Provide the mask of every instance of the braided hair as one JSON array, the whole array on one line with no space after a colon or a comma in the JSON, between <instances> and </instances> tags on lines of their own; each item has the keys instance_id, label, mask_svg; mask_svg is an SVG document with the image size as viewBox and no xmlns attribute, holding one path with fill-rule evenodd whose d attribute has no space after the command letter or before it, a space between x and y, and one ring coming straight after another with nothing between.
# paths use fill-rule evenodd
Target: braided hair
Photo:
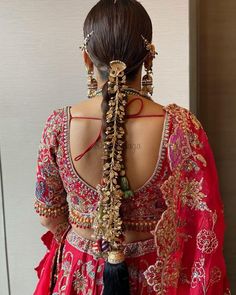
<instances>
[{"instance_id":1,"label":"braided hair","mask_svg":"<svg viewBox=\"0 0 236 295\"><path fill-rule=\"evenodd\" d=\"M97 239L106 258L103 276L104 289L103 290L103 295L130 295L128 271L123 250L123 226L119 211L123 198L127 198L133 195L132 191L130 190L128 180L125 175L125 159L126 143L125 136L126 132L125 127L125 120L127 99L127 95L123 90L126 86L126 82L134 80L149 52L143 42L141 35L151 42L152 38L152 24L149 15L141 4L135 0L101 0L91 9L86 18L84 24L84 38L93 32L92 36L86 44L86 48L89 55L105 83L102 89L103 99L101 105L103 115L102 122L103 164L103 174L101 182L96 188L100 197L94 221L94 235Z\"/></svg>"}]
</instances>

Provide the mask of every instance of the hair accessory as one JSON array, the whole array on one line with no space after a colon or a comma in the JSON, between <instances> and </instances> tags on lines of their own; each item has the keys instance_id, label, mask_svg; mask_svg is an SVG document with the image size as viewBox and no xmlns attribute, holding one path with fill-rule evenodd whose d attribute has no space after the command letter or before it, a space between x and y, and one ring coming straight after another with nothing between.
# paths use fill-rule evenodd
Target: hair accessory
<instances>
[{"instance_id":1,"label":"hair accessory","mask_svg":"<svg viewBox=\"0 0 236 295\"><path fill-rule=\"evenodd\" d=\"M108 82L108 93L111 95L108 103L108 109L105 115L106 125L105 132L106 136L103 143L104 145L104 153L102 158L106 161L103 167L103 175L101 183L96 188L100 197L98 206L94 220L94 236L98 239L103 239L109 243L109 249L112 251L122 251L123 249L122 243L123 239L122 226L122 221L120 215L120 208L124 193L121 187L120 180L120 175L124 176L123 163L122 164L123 158L121 155L125 141L125 133L124 129L121 125L125 119L125 106L127 103L127 94L122 92L122 88L125 84L126 78L124 71L126 68L126 64L119 60L114 60L110 62L110 66ZM114 252L111 256L111 260L114 259ZM120 254L119 263L123 256Z\"/></svg>"},{"instance_id":2,"label":"hair accessory","mask_svg":"<svg viewBox=\"0 0 236 295\"><path fill-rule=\"evenodd\" d=\"M126 64L123 62L119 60L114 60L110 62L110 68L108 82L108 92L111 94L115 93L118 90L119 86L119 78L121 78L120 84L124 85L126 81L126 76L124 75L124 71L126 68Z\"/></svg>"},{"instance_id":3,"label":"hair accessory","mask_svg":"<svg viewBox=\"0 0 236 295\"><path fill-rule=\"evenodd\" d=\"M123 262L125 260L125 256L123 251L110 251L108 255L108 262L112 264L117 264Z\"/></svg>"},{"instance_id":4,"label":"hair accessory","mask_svg":"<svg viewBox=\"0 0 236 295\"><path fill-rule=\"evenodd\" d=\"M147 50L150 51L151 54L154 59L155 55L158 55L158 52L155 51L155 47L153 43L150 43L142 34L141 36L144 41L144 45L145 44Z\"/></svg>"},{"instance_id":5,"label":"hair accessory","mask_svg":"<svg viewBox=\"0 0 236 295\"><path fill-rule=\"evenodd\" d=\"M144 63L146 74L143 76L142 81L142 88L141 93L152 96L153 92L153 82L152 73L153 75L152 68L152 62L149 64L148 65L146 61Z\"/></svg>"},{"instance_id":6,"label":"hair accessory","mask_svg":"<svg viewBox=\"0 0 236 295\"><path fill-rule=\"evenodd\" d=\"M153 92L153 80L152 76L153 74L152 69L153 63L152 61L158 53L155 51L155 47L153 43L151 43L142 35L140 36L144 39L144 43L151 56L151 60L146 60L144 61L144 65L146 73L143 77L142 80L142 93L148 95L152 96Z\"/></svg>"},{"instance_id":7,"label":"hair accessory","mask_svg":"<svg viewBox=\"0 0 236 295\"><path fill-rule=\"evenodd\" d=\"M83 45L78 47L82 50L82 51L87 50L87 45L89 41L89 40L94 32L95 31L90 31L92 32L88 33L83 42Z\"/></svg>"},{"instance_id":8,"label":"hair accessory","mask_svg":"<svg viewBox=\"0 0 236 295\"><path fill-rule=\"evenodd\" d=\"M96 94L97 89L98 85L97 81L94 76L93 70L88 70L88 76L87 81L88 93L87 95L89 99L93 98Z\"/></svg>"}]
</instances>

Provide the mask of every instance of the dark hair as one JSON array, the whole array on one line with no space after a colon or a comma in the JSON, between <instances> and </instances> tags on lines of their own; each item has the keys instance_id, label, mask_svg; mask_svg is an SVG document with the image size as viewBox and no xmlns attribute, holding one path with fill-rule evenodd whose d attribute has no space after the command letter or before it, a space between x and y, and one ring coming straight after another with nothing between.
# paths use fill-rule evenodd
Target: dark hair
<instances>
[{"instance_id":1,"label":"dark hair","mask_svg":"<svg viewBox=\"0 0 236 295\"><path fill-rule=\"evenodd\" d=\"M109 108L109 102L113 95L109 94L108 87L108 82L110 65L110 61L115 60L120 60L126 64L125 74L127 81L132 81L136 76L149 52L146 48L142 36L151 43L152 39L152 25L150 17L142 5L137 0L101 0L91 9L86 18L84 24L84 38L93 31L86 46L87 51L92 61L98 70L101 77L105 82L102 93L103 97L101 106L103 114L102 125L102 139L106 140L106 135L105 131L108 125L106 121L106 114ZM125 263L119 263L119 265L112 265L106 262L103 276L104 288L103 295L119 294L126 295L130 294L129 288L128 271ZM124 122L117 122L117 126L125 128ZM104 165L108 164L109 159L104 159ZM125 151L125 147L122 151L124 159Z\"/></svg>"},{"instance_id":2,"label":"dark hair","mask_svg":"<svg viewBox=\"0 0 236 295\"><path fill-rule=\"evenodd\" d=\"M92 31L94 32L91 37L87 45L87 49L94 64L97 68L103 80L107 80L108 76L109 62L112 60L120 60L126 63L127 67L125 73L128 81L134 78L148 53L145 47L141 35L143 35L150 43L152 39L152 25L150 17L142 5L137 0L118 0L115 4L113 0L101 0L91 9L86 18L84 24L84 38Z\"/></svg>"}]
</instances>

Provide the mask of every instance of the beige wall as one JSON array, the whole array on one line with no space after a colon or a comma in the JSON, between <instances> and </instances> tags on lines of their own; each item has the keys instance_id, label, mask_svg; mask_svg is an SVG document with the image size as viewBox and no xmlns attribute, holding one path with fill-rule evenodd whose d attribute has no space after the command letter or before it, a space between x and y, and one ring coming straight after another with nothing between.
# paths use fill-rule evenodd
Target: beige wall
<instances>
[{"instance_id":1,"label":"beige wall","mask_svg":"<svg viewBox=\"0 0 236 295\"><path fill-rule=\"evenodd\" d=\"M2 160L5 210L6 218L8 254L10 272L11 294L16 295L22 294L30 295L36 283L36 275L33 269L46 250L40 243L40 236L45 230L39 225L37 216L33 213L33 203L37 148L45 119L52 110L58 107L74 103L86 97L86 75L78 46L82 43L82 23L88 11L96 1L36 0L14 0L8 1L0 0L0 124L1 128L0 133ZM154 70L155 90L154 99L164 105L171 102L175 102L185 107L189 107L189 56L188 1L162 0L147 0L142 2L152 17L154 30L154 41L157 47L159 54L155 61ZM0 294L7 294L6 266L4 252L2 209L0 205Z\"/></svg>"}]
</instances>

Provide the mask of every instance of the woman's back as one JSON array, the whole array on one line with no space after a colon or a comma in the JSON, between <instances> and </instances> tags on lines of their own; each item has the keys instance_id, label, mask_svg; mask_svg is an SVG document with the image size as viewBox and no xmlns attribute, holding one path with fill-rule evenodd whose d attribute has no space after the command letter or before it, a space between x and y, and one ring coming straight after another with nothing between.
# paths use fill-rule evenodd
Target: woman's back
<instances>
[{"instance_id":1,"label":"woman's back","mask_svg":"<svg viewBox=\"0 0 236 295\"><path fill-rule=\"evenodd\" d=\"M126 122L126 134L127 146L125 158L126 158L126 174L130 184L131 189L135 191L141 188L151 177L155 169L158 160L165 119L165 112L160 104L144 98L142 100L144 104L143 108L138 116L143 115L162 115L157 117L128 118ZM101 138L96 142L95 146L86 153L78 162L73 159L85 150L98 136L101 126L101 120L73 118L70 123L70 143L70 152L74 167L78 174L91 186L95 188L98 183L100 183L102 176L102 162L103 148ZM71 106L70 111L71 117L89 117L102 118L101 105L101 98L99 97L84 101L78 104ZM128 115L135 114L140 110L141 102L138 100L130 104L126 111Z\"/></svg>"},{"instance_id":2,"label":"woman's back","mask_svg":"<svg viewBox=\"0 0 236 295\"><path fill-rule=\"evenodd\" d=\"M155 225L166 207L159 188L163 180L161 173L163 161L166 156L166 151L164 142L168 133L168 116L163 107L153 101L147 99L135 98L130 97L128 101L130 104L127 110L126 131L127 141L126 158L127 176L130 186L134 193L133 197L123 201L120 211L125 228L124 234L126 242L130 242L147 239L153 237L150 231L154 229ZM65 157L68 161L59 161L62 175L66 175L71 174L74 181L70 182L67 181L68 177L62 177L63 184L67 192L67 200L69 204L70 212L70 218L72 225L77 232L85 238L92 239L93 230L92 226L95 210L99 201L96 189L97 184L101 183L102 173L102 155L103 148L100 133L102 115L100 109L101 102L98 96L90 101L85 101L73 106L67 106L65 115L63 133L61 145L63 146L62 150L66 153ZM83 220L86 216L88 222L85 224Z\"/></svg>"}]
</instances>

